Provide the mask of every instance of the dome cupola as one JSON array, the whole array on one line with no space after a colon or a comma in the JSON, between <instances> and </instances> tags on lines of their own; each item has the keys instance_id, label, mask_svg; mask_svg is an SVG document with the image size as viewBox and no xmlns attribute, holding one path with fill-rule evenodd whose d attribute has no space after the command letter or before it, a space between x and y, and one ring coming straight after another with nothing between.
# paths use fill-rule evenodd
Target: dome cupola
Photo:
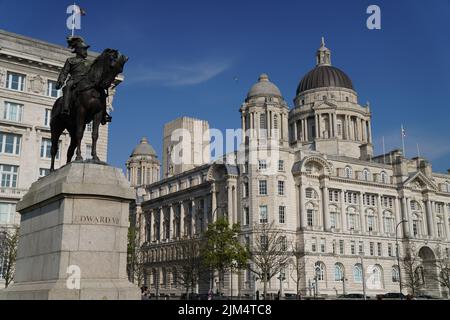
<instances>
[{"instance_id":1,"label":"dome cupola","mask_svg":"<svg viewBox=\"0 0 450 320\"><path fill-rule=\"evenodd\" d=\"M258 82L252 86L247 96L247 99L263 96L271 96L282 97L282 95L278 87L270 81L268 75L266 74L261 74L259 77Z\"/></svg>"}]
</instances>

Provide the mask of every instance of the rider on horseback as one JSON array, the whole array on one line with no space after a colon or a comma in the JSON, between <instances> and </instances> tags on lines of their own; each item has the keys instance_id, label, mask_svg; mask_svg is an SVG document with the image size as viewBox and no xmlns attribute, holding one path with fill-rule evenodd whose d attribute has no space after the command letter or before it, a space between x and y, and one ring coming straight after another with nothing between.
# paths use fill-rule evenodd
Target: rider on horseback
<instances>
[{"instance_id":1,"label":"rider on horseback","mask_svg":"<svg viewBox=\"0 0 450 320\"><path fill-rule=\"evenodd\" d=\"M67 59L65 64L60 73L57 83L56 89L61 89L64 85L63 92L63 105L62 114L66 115L70 115L70 106L72 102L73 94L77 86L86 76L91 66L91 62L86 59L88 55L87 50L90 46L86 45L82 37L76 36L69 36L67 40L69 48L73 49L73 53L76 53L76 57L71 57ZM105 102L104 107L104 114L101 122L104 126L107 122L111 122L112 117L107 112Z\"/></svg>"}]
</instances>

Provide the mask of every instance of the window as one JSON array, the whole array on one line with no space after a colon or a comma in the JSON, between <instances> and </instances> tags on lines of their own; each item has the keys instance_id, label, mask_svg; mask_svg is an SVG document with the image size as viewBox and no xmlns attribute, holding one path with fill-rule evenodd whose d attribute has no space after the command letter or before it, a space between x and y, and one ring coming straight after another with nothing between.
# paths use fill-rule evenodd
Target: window
<instances>
[{"instance_id":1,"label":"window","mask_svg":"<svg viewBox=\"0 0 450 320\"><path fill-rule=\"evenodd\" d=\"M312 238L311 244L311 248L312 252L316 252L317 250L317 240L316 238Z\"/></svg>"},{"instance_id":2,"label":"window","mask_svg":"<svg viewBox=\"0 0 450 320\"><path fill-rule=\"evenodd\" d=\"M281 224L285 224L285 220L286 208L285 206L279 206L279 223Z\"/></svg>"},{"instance_id":3,"label":"window","mask_svg":"<svg viewBox=\"0 0 450 320\"><path fill-rule=\"evenodd\" d=\"M278 171L284 171L285 169L284 160L279 160L278 163Z\"/></svg>"},{"instance_id":4,"label":"window","mask_svg":"<svg viewBox=\"0 0 450 320\"><path fill-rule=\"evenodd\" d=\"M370 256L374 256L375 255L374 250L374 243L372 242L369 243L370 252Z\"/></svg>"},{"instance_id":5,"label":"window","mask_svg":"<svg viewBox=\"0 0 450 320\"><path fill-rule=\"evenodd\" d=\"M339 191L337 190L329 190L329 201L332 202L337 202L335 203L339 202Z\"/></svg>"},{"instance_id":6,"label":"window","mask_svg":"<svg viewBox=\"0 0 450 320\"><path fill-rule=\"evenodd\" d=\"M392 197L387 196L383 196L381 200L382 200L382 205L383 207L392 209L393 208L394 198Z\"/></svg>"},{"instance_id":7,"label":"window","mask_svg":"<svg viewBox=\"0 0 450 320\"><path fill-rule=\"evenodd\" d=\"M260 242L261 248L263 251L267 251L268 249L268 239L267 235L261 235L260 238Z\"/></svg>"},{"instance_id":8,"label":"window","mask_svg":"<svg viewBox=\"0 0 450 320\"><path fill-rule=\"evenodd\" d=\"M369 181L370 175L370 174L369 170L365 169L364 168L362 175L363 180L365 181Z\"/></svg>"},{"instance_id":9,"label":"window","mask_svg":"<svg viewBox=\"0 0 450 320\"><path fill-rule=\"evenodd\" d=\"M345 203L352 204L358 204L358 193L354 192L345 192L344 195L344 199Z\"/></svg>"},{"instance_id":10,"label":"window","mask_svg":"<svg viewBox=\"0 0 450 320\"><path fill-rule=\"evenodd\" d=\"M334 239L332 242L332 253L335 254L336 254L336 242Z\"/></svg>"},{"instance_id":11,"label":"window","mask_svg":"<svg viewBox=\"0 0 450 320\"><path fill-rule=\"evenodd\" d=\"M320 249L322 253L325 253L326 249L326 239L322 238L320 241Z\"/></svg>"},{"instance_id":12,"label":"window","mask_svg":"<svg viewBox=\"0 0 450 320\"><path fill-rule=\"evenodd\" d=\"M266 160L259 160L259 170L266 170L267 168L267 164Z\"/></svg>"},{"instance_id":13,"label":"window","mask_svg":"<svg viewBox=\"0 0 450 320\"><path fill-rule=\"evenodd\" d=\"M269 194L267 192L267 181L265 180L260 180L259 183L259 195L265 195Z\"/></svg>"},{"instance_id":14,"label":"window","mask_svg":"<svg viewBox=\"0 0 450 320\"><path fill-rule=\"evenodd\" d=\"M364 254L364 244L361 240L359 243L359 249L358 253L360 254Z\"/></svg>"},{"instance_id":15,"label":"window","mask_svg":"<svg viewBox=\"0 0 450 320\"><path fill-rule=\"evenodd\" d=\"M315 265L315 275L318 281L324 281L325 279L324 274L325 276L325 267L323 263L321 262L317 262Z\"/></svg>"},{"instance_id":16,"label":"window","mask_svg":"<svg viewBox=\"0 0 450 320\"><path fill-rule=\"evenodd\" d=\"M417 237L419 234L419 222L416 216L413 220L413 233L414 237Z\"/></svg>"},{"instance_id":17,"label":"window","mask_svg":"<svg viewBox=\"0 0 450 320\"><path fill-rule=\"evenodd\" d=\"M1 187L15 188L17 187L18 173L18 166L15 166L2 164L0 167L1 183Z\"/></svg>"},{"instance_id":18,"label":"window","mask_svg":"<svg viewBox=\"0 0 450 320\"><path fill-rule=\"evenodd\" d=\"M286 250L287 252L287 238L285 236L281 236L283 237L280 237L280 247L281 251L285 252Z\"/></svg>"},{"instance_id":19,"label":"window","mask_svg":"<svg viewBox=\"0 0 450 320\"><path fill-rule=\"evenodd\" d=\"M393 257L393 248L392 244L389 243L388 246L388 255L389 257Z\"/></svg>"},{"instance_id":20,"label":"window","mask_svg":"<svg viewBox=\"0 0 450 320\"><path fill-rule=\"evenodd\" d=\"M392 267L392 282L397 283L400 281L399 270L398 265L397 267L396 265Z\"/></svg>"},{"instance_id":21,"label":"window","mask_svg":"<svg viewBox=\"0 0 450 320\"><path fill-rule=\"evenodd\" d=\"M19 135L12 134L0 132L0 153L4 154L15 155L20 155L21 136Z\"/></svg>"},{"instance_id":22,"label":"window","mask_svg":"<svg viewBox=\"0 0 450 320\"><path fill-rule=\"evenodd\" d=\"M278 115L274 115L273 122L274 120L273 125L273 127L275 130L278 129Z\"/></svg>"},{"instance_id":23,"label":"window","mask_svg":"<svg viewBox=\"0 0 450 320\"><path fill-rule=\"evenodd\" d=\"M284 196L285 194L285 182L283 181L278 181L278 195L280 196Z\"/></svg>"},{"instance_id":24,"label":"window","mask_svg":"<svg viewBox=\"0 0 450 320\"><path fill-rule=\"evenodd\" d=\"M23 110L23 105L15 103L9 102L5 102L3 115L3 119L6 120L14 122L22 122Z\"/></svg>"},{"instance_id":25,"label":"window","mask_svg":"<svg viewBox=\"0 0 450 320\"><path fill-rule=\"evenodd\" d=\"M249 209L250 208L246 207L244 209L244 225L247 226L250 224L250 214Z\"/></svg>"},{"instance_id":26,"label":"window","mask_svg":"<svg viewBox=\"0 0 450 320\"><path fill-rule=\"evenodd\" d=\"M307 223L308 227L313 227L314 219L314 210L312 209L307 209Z\"/></svg>"},{"instance_id":27,"label":"window","mask_svg":"<svg viewBox=\"0 0 450 320\"><path fill-rule=\"evenodd\" d=\"M265 114L261 114L260 117L260 128L263 129L267 129L266 124L266 116Z\"/></svg>"},{"instance_id":28,"label":"window","mask_svg":"<svg viewBox=\"0 0 450 320\"><path fill-rule=\"evenodd\" d=\"M56 88L57 82L55 81L49 80L47 84L47 94L49 97L58 98L61 96L61 90L57 90Z\"/></svg>"},{"instance_id":29,"label":"window","mask_svg":"<svg viewBox=\"0 0 450 320\"><path fill-rule=\"evenodd\" d=\"M42 168L40 168L39 171L39 177L44 177L50 174L50 169Z\"/></svg>"},{"instance_id":30,"label":"window","mask_svg":"<svg viewBox=\"0 0 450 320\"><path fill-rule=\"evenodd\" d=\"M393 219L390 214L389 212L385 212L384 217L384 229L385 233L393 233Z\"/></svg>"},{"instance_id":31,"label":"window","mask_svg":"<svg viewBox=\"0 0 450 320\"><path fill-rule=\"evenodd\" d=\"M268 207L266 206L260 206L260 210L259 208L260 214L260 222L261 224L268 223Z\"/></svg>"},{"instance_id":32,"label":"window","mask_svg":"<svg viewBox=\"0 0 450 320\"><path fill-rule=\"evenodd\" d=\"M420 210L419 205L417 202L418 201L411 201L410 206L411 206L411 210L417 211L415 210Z\"/></svg>"},{"instance_id":33,"label":"window","mask_svg":"<svg viewBox=\"0 0 450 320\"><path fill-rule=\"evenodd\" d=\"M360 264L356 264L353 269L353 274L354 282L357 283L362 283L362 266Z\"/></svg>"},{"instance_id":34,"label":"window","mask_svg":"<svg viewBox=\"0 0 450 320\"><path fill-rule=\"evenodd\" d=\"M369 206L376 206L376 195L372 194L364 194L363 197L363 204Z\"/></svg>"},{"instance_id":35,"label":"window","mask_svg":"<svg viewBox=\"0 0 450 320\"><path fill-rule=\"evenodd\" d=\"M244 182L243 186L244 190L243 189L244 193L243 191L244 194L244 197L247 198L249 197L249 184L248 182Z\"/></svg>"},{"instance_id":36,"label":"window","mask_svg":"<svg viewBox=\"0 0 450 320\"><path fill-rule=\"evenodd\" d=\"M345 245L344 240L339 240L339 251L341 255L343 255L345 251Z\"/></svg>"},{"instance_id":37,"label":"window","mask_svg":"<svg viewBox=\"0 0 450 320\"><path fill-rule=\"evenodd\" d=\"M353 176L353 171L351 167L347 166L345 169L344 174L345 172L345 177L348 178L352 178Z\"/></svg>"},{"instance_id":38,"label":"window","mask_svg":"<svg viewBox=\"0 0 450 320\"><path fill-rule=\"evenodd\" d=\"M92 145L90 144L86 144L85 151L85 159L92 159ZM138 176L139 178L143 176L140 173ZM141 183L140 181L139 184Z\"/></svg>"},{"instance_id":39,"label":"window","mask_svg":"<svg viewBox=\"0 0 450 320\"><path fill-rule=\"evenodd\" d=\"M377 252L379 257L383 256L382 255L382 243L377 243Z\"/></svg>"},{"instance_id":40,"label":"window","mask_svg":"<svg viewBox=\"0 0 450 320\"><path fill-rule=\"evenodd\" d=\"M342 281L344 277L343 266L341 264L337 263L336 263L334 268L335 280L336 281Z\"/></svg>"},{"instance_id":41,"label":"window","mask_svg":"<svg viewBox=\"0 0 450 320\"><path fill-rule=\"evenodd\" d=\"M7 82L6 86L8 89L20 91L24 91L24 85L26 76L21 74L10 72L8 72L7 75Z\"/></svg>"},{"instance_id":42,"label":"window","mask_svg":"<svg viewBox=\"0 0 450 320\"><path fill-rule=\"evenodd\" d=\"M305 195L307 199L317 199L317 194L313 189L309 188L305 190Z\"/></svg>"},{"instance_id":43,"label":"window","mask_svg":"<svg viewBox=\"0 0 450 320\"><path fill-rule=\"evenodd\" d=\"M367 219L368 231L370 232L374 231L374 217L373 215L369 215L368 217L367 215Z\"/></svg>"},{"instance_id":44,"label":"window","mask_svg":"<svg viewBox=\"0 0 450 320\"><path fill-rule=\"evenodd\" d=\"M382 286L382 280L381 282L382 275L382 271L380 266L376 265L372 268L372 277L370 278L372 282L372 288L376 289L380 289Z\"/></svg>"},{"instance_id":45,"label":"window","mask_svg":"<svg viewBox=\"0 0 450 320\"><path fill-rule=\"evenodd\" d=\"M92 121L86 125L86 132L92 132L92 127L93 129L92 125L93 127L93 123Z\"/></svg>"},{"instance_id":46,"label":"window","mask_svg":"<svg viewBox=\"0 0 450 320\"><path fill-rule=\"evenodd\" d=\"M16 209L16 205L11 203L7 203L1 202L0 205L0 224L14 224L15 220Z\"/></svg>"},{"instance_id":47,"label":"window","mask_svg":"<svg viewBox=\"0 0 450 320\"><path fill-rule=\"evenodd\" d=\"M52 144L50 139L44 138L43 138L41 143L41 147L40 154L41 158L47 159L51 159L51 146ZM61 142L58 143L60 144L58 150L56 157L56 158L58 161L60 157L60 153L61 147L60 149Z\"/></svg>"},{"instance_id":48,"label":"window","mask_svg":"<svg viewBox=\"0 0 450 320\"><path fill-rule=\"evenodd\" d=\"M331 212L330 210L330 227L333 228L337 228L338 213L337 213L335 208L333 208Z\"/></svg>"},{"instance_id":49,"label":"window","mask_svg":"<svg viewBox=\"0 0 450 320\"><path fill-rule=\"evenodd\" d=\"M44 124L45 127L50 127L51 115L51 109L45 109Z\"/></svg>"},{"instance_id":50,"label":"window","mask_svg":"<svg viewBox=\"0 0 450 320\"><path fill-rule=\"evenodd\" d=\"M351 254L354 255L356 254L356 246L355 241L351 241L350 247L351 251Z\"/></svg>"},{"instance_id":51,"label":"window","mask_svg":"<svg viewBox=\"0 0 450 320\"><path fill-rule=\"evenodd\" d=\"M439 238L443 237L443 226L442 219L443 218L439 217L437 219L437 234Z\"/></svg>"}]
</instances>

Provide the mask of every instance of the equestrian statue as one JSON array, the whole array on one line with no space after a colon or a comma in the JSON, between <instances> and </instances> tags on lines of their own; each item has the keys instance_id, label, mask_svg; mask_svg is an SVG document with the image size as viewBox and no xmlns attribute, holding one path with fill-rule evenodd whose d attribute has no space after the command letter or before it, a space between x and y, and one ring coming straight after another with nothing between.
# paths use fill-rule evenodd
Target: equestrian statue
<instances>
[{"instance_id":1,"label":"equestrian statue","mask_svg":"<svg viewBox=\"0 0 450 320\"><path fill-rule=\"evenodd\" d=\"M86 125L92 122L92 161L100 162L96 149L100 124L105 125L113 119L107 112L107 104L108 90L112 85L117 76L122 73L124 65L128 61L128 57L113 49L105 49L92 63L88 59L88 47L82 37L76 36L67 37L68 46L77 56L68 58L58 78L56 89L63 89L63 96L56 100L52 109L50 122L52 147L51 148L51 166L50 171L54 171L55 159L58 152L60 135L67 129L71 139L67 155L67 163L71 162L76 149L76 161L83 160L81 153L81 142L85 131Z\"/></svg>"}]
</instances>

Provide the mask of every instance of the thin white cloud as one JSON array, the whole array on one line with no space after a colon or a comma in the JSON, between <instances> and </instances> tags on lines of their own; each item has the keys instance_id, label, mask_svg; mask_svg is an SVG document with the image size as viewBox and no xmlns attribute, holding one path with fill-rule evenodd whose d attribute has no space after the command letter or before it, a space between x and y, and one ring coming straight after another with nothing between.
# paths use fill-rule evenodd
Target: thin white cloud
<instances>
[{"instance_id":1,"label":"thin white cloud","mask_svg":"<svg viewBox=\"0 0 450 320\"><path fill-rule=\"evenodd\" d=\"M128 73L126 82L134 84L172 86L186 86L200 84L212 79L231 67L232 62L227 60L219 60L215 61L205 61L188 64L163 64L159 66L142 67Z\"/></svg>"}]
</instances>

